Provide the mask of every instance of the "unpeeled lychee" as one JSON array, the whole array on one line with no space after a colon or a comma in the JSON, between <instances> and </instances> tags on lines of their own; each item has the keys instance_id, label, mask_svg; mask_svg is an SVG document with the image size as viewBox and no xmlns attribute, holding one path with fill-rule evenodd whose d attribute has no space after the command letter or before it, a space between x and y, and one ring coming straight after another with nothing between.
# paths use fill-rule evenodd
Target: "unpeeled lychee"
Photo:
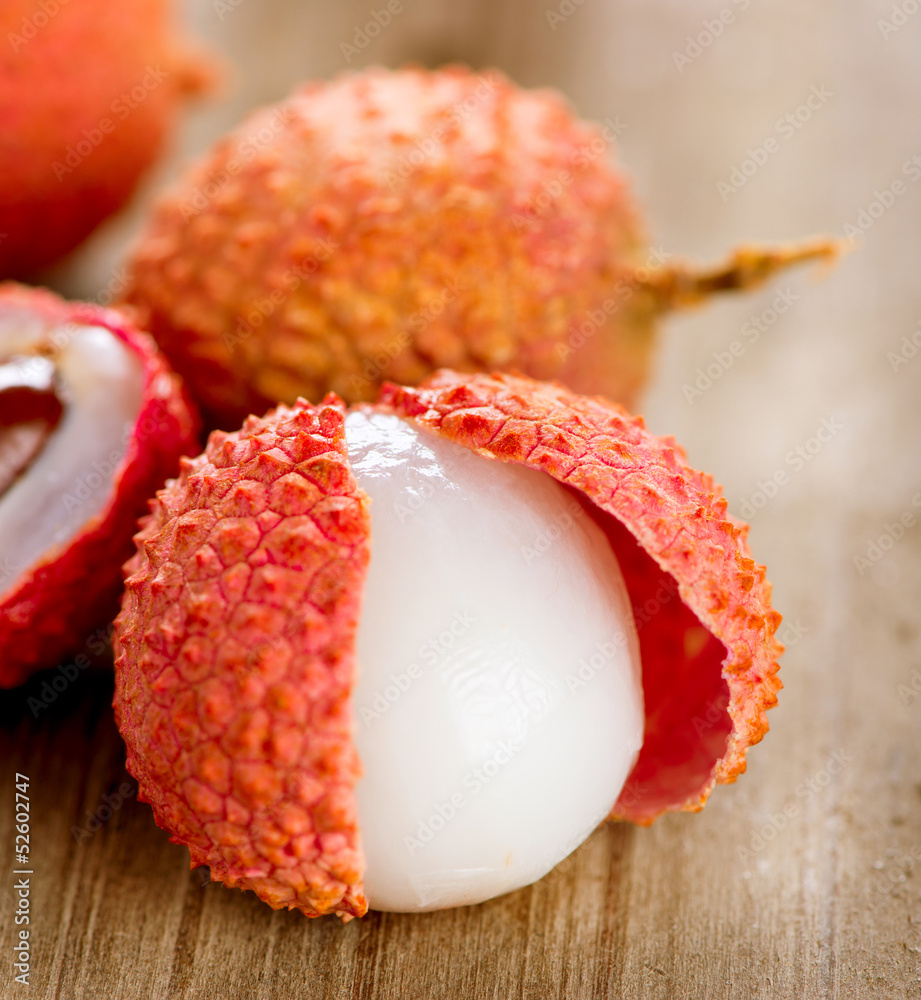
<instances>
[{"instance_id":1,"label":"unpeeled lychee","mask_svg":"<svg viewBox=\"0 0 921 1000\"><path fill-rule=\"evenodd\" d=\"M413 385L441 365L467 371L515 369L631 405L646 378L657 318L667 309L697 301L716 291L756 285L790 262L832 254L829 241L776 249L742 247L723 265L700 272L648 248L642 221L622 175L608 161L617 123L595 126L579 121L555 92L520 90L500 74L453 67L438 71L374 69L304 86L279 105L258 111L216 145L158 205L131 262L127 296L216 426L236 427L245 415L302 395L316 402L332 390L348 402L373 399L385 379Z\"/></svg>"},{"instance_id":2,"label":"unpeeled lychee","mask_svg":"<svg viewBox=\"0 0 921 1000\"><path fill-rule=\"evenodd\" d=\"M172 0L139 0L121 5L99 0L6 0L0 7L0 209L0 277L25 277L67 253L128 199L142 175L155 160L169 135L181 98L201 88L209 76L201 58L183 47L171 22Z\"/></svg>"},{"instance_id":3,"label":"unpeeled lychee","mask_svg":"<svg viewBox=\"0 0 921 1000\"><path fill-rule=\"evenodd\" d=\"M86 636L88 629L113 617L121 588L120 565L129 554L137 517L145 511L148 496L178 469L179 456L196 450L197 419L178 380L150 339L116 312L81 303L67 303L46 291L0 283L0 634L0 688L21 684L34 669L52 666Z\"/></svg>"},{"instance_id":4,"label":"unpeeled lychee","mask_svg":"<svg viewBox=\"0 0 921 1000\"><path fill-rule=\"evenodd\" d=\"M349 917L365 913L363 827L375 837L375 792L355 794L361 771L355 736L356 672L377 675L373 659L428 612L427 588L415 586L411 608L386 610L388 575L398 595L401 576L424 573L410 543L414 512L446 490L471 509L472 521L419 519L430 561L447 553L450 533L476 532L477 518L503 517L519 503L491 478L491 461L506 462L557 483L570 520L552 515L531 549L547 559L572 558L571 542L584 522L588 548L608 545L622 573L633 621L619 622L616 600L611 606L611 652L597 644L601 659L585 655L576 641L557 678L529 687L514 654L470 641L437 668L458 717L445 725L488 770L490 728L508 691L531 690L554 712L579 687L628 693L633 629L638 640L646 721L639 754L623 729L630 776L609 788L603 813L645 824L667 809L699 810L716 782L730 782L745 768L745 751L766 732L765 712L777 701L777 624L764 571L748 554L745 526L732 519L713 480L691 469L673 440L656 438L618 406L523 377L441 373L420 389L386 386L379 402L346 414L339 399L284 406L230 434L214 433L203 455L184 462L181 476L161 491L139 534L116 631L116 716L128 749L128 765L157 819L218 881L253 890L270 905ZM391 832L389 850L421 859L406 879L422 881L417 908L472 901L451 886L501 865L457 859L435 874L425 868L425 844L417 855ZM391 506L381 493L371 510L378 535L403 516L400 557L376 567L367 496L359 482L376 468L394 478L408 475L405 496ZM408 664L380 705L365 692L361 700L374 711L432 710L416 696L426 684ZM434 454L450 444L471 477L482 467L485 487L469 500L457 475L442 482L444 465L402 461L401 454ZM467 805L435 791L427 828L433 837ZM580 772L546 773L540 794L552 810L560 784L581 785ZM554 854L538 843L540 828L509 845L504 864L514 865L518 853ZM393 776L381 808L398 810L416 771ZM415 436L406 450L373 441L396 419ZM421 740L415 756L457 766L433 734ZM496 544L498 564L474 569L472 582L504 571L511 555ZM505 889L501 872L478 884L472 902ZM551 617L565 601L551 589L534 613ZM363 638L362 598L384 629ZM507 777L527 773L523 758L506 745ZM602 688L600 678L616 668L626 687ZM363 752L390 754L394 748L372 742L362 733ZM383 582L364 590L369 559ZM487 660L506 682L483 684ZM517 622L522 608L498 608L499 618ZM512 794L499 778L482 796ZM561 824L557 852L572 849ZM615 580L600 567L586 579ZM528 646L529 634L518 632L516 649ZM396 726L385 740L403 739ZM356 640L366 662L356 664Z\"/></svg>"}]
</instances>

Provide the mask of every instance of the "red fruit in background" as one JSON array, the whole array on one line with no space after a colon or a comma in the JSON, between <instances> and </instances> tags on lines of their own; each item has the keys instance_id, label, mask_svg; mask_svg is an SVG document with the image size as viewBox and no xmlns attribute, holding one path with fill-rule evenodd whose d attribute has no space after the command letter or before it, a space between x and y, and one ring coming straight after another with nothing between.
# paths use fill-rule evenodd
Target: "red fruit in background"
<instances>
[{"instance_id":1,"label":"red fruit in background","mask_svg":"<svg viewBox=\"0 0 921 1000\"><path fill-rule=\"evenodd\" d=\"M496 71L476 72L457 66L435 71L373 69L303 86L278 105L258 110L218 143L158 203L130 263L131 281L126 295L214 425L236 427L246 415L301 395L316 402L331 390L348 402L374 399L384 379L414 385L438 367L469 371L517 370L632 405L647 378L658 320L663 313L723 290L754 287L790 263L834 254L830 240L778 248L740 247L724 264L708 271L690 267L648 246L641 215L623 173L609 162L618 125L580 122L558 93L520 89Z\"/></svg>"},{"instance_id":2,"label":"red fruit in background","mask_svg":"<svg viewBox=\"0 0 921 1000\"><path fill-rule=\"evenodd\" d=\"M202 88L209 74L201 60L183 47L172 22L173 4L167 0L138 0L124 4L95 0L7 0L0 8L0 209L0 277L25 277L65 255L129 198L143 174L160 155L183 97Z\"/></svg>"},{"instance_id":3,"label":"red fruit in background","mask_svg":"<svg viewBox=\"0 0 921 1000\"><path fill-rule=\"evenodd\" d=\"M47 291L0 283L0 643L0 688L21 684L33 670L51 666L83 640L88 630L114 616L121 587L120 565L130 552L137 519L146 510L148 497L178 468L180 455L197 450L197 419L180 383L150 339L115 312L91 305L65 302Z\"/></svg>"},{"instance_id":4,"label":"red fruit in background","mask_svg":"<svg viewBox=\"0 0 921 1000\"><path fill-rule=\"evenodd\" d=\"M627 781L612 790L601 813L646 824L666 810L699 810L716 783L733 781L745 767L745 751L767 731L765 713L776 701L779 615L770 607L770 586L747 550L746 527L732 518L714 481L689 467L674 440L657 438L615 404L521 377L439 373L418 390L386 385L379 402L347 412L336 397L249 418L239 432L212 434L205 451L161 491L138 536L116 632L116 715L142 799L151 802L157 822L219 881L253 891L273 907L297 908L311 916L333 911L345 919L366 912L364 843L373 843L367 803L359 793L358 712L352 703L382 644L372 639L356 664L364 619L382 610L370 594L377 542L396 518L410 535L423 527L422 506L440 504L435 466L423 472L428 484L391 505L379 494L370 505L362 481L369 460L388 482L400 473L386 449L358 455L347 424L358 414L413 430L422 448L451 447L474 478L512 466L558 491L590 520L589 543L617 557L638 636L646 730ZM536 794L552 823L562 786L580 786L601 763L589 744L582 772L552 775L552 767L538 770ZM464 820L477 807L464 798L426 791L435 830ZM451 538L465 548L464 526L452 518L422 538L431 568L444 558ZM415 553L400 543L395 560L376 568L385 588L397 592L401 573L419 579ZM418 696L424 683L411 666L391 680L398 709L385 702L379 712L397 712ZM433 586L424 572L414 604L385 615L387 629L406 629L423 608ZM472 642L470 663L445 682L468 704L475 666L493 654ZM507 507L509 496L491 488L471 500L473 535L483 532L486 500ZM379 808L398 811L414 777L399 769ZM505 888L468 898L421 897L416 909L478 901ZM475 589L503 569L498 551L476 570ZM550 524L544 540L557 538L580 520L578 511ZM567 586L557 580L537 615L554 613ZM508 849L505 865L532 848L530 835ZM591 685L604 668L583 663L588 672L569 686ZM425 740L410 748L415 763L437 752ZM478 693L471 704L479 717L490 713ZM525 758L513 748L506 776ZM457 864L459 879L482 869ZM368 513L379 519L372 537Z\"/></svg>"}]
</instances>

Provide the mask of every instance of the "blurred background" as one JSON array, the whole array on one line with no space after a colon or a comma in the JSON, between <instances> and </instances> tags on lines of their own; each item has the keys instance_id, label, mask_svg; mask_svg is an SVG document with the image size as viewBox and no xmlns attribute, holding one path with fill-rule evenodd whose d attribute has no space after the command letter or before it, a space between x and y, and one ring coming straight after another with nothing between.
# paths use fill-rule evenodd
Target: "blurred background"
<instances>
[{"instance_id":1,"label":"blurred background","mask_svg":"<svg viewBox=\"0 0 921 1000\"><path fill-rule=\"evenodd\" d=\"M226 59L225 91L188 112L170 151L127 210L46 279L67 295L92 299L118 286L122 258L153 194L254 106L281 99L298 81L377 64L464 62L499 67L520 84L561 89L583 117L622 123L615 155L645 209L651 243L667 253L714 261L735 244L828 234L849 240L849 251L832 270L792 271L755 295L729 299L668 319L643 411L653 431L676 435L694 463L724 484L731 510L751 521L752 552L767 565L784 623L783 691L766 741L750 753L749 773L735 787L718 789L701 816L667 816L648 829L605 828L539 886L471 910L413 918L378 915L345 927L272 912L252 899L189 879L184 850L170 847L145 808L131 801L104 837L127 836L172 880L148 897L137 853L99 837L88 846L106 883L90 926L57 909L61 938L45 996L416 996L425 969L428 996L823 997L914 997L921 994L921 454L921 6L914 0L773 0L400 0L387 28L370 39L361 32L380 3L289 0L182 0L189 29ZM111 928L115 899L137 911L142 941L123 942ZM102 863L118 856L120 872Z\"/></svg>"}]
</instances>

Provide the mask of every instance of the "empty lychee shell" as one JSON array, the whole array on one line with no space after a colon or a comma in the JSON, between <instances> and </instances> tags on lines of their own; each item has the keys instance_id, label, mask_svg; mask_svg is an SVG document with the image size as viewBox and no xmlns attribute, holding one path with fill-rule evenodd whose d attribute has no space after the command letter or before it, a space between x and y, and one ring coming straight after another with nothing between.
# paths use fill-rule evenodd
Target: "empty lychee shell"
<instances>
[{"instance_id":1,"label":"empty lychee shell","mask_svg":"<svg viewBox=\"0 0 921 1000\"><path fill-rule=\"evenodd\" d=\"M137 517L145 512L149 495L177 471L179 456L196 450L197 420L178 380L147 335L136 330L118 313L86 304L65 302L47 291L0 283L0 630L0 688L20 684L35 669L51 666L83 640L90 628L114 616L121 588L120 565L129 554Z\"/></svg>"},{"instance_id":2,"label":"empty lychee shell","mask_svg":"<svg viewBox=\"0 0 921 1000\"><path fill-rule=\"evenodd\" d=\"M578 120L558 93L520 89L496 71L479 72L456 66L436 71L371 69L300 87L283 103L257 111L202 158L176 187L161 198L129 265L130 283L126 295L216 427L235 428L246 415L303 396L317 403L330 390L349 402L374 399L384 380L413 385L441 366L468 371L517 370L632 405L648 374L657 320L667 310L699 301L718 291L756 286L790 263L834 254L830 240L772 248L743 246L711 270L694 268L648 246L641 215L624 177L610 161L618 123L590 124Z\"/></svg>"},{"instance_id":3,"label":"empty lychee shell","mask_svg":"<svg viewBox=\"0 0 921 1000\"><path fill-rule=\"evenodd\" d=\"M373 907L413 910L478 901L519 884L526 869L536 878L577 845L604 814L645 824L666 810L699 810L716 782L731 782L745 767L745 749L762 738L778 687L776 625L764 572L747 553L746 527L733 519L712 479L691 469L674 441L655 437L617 405L518 376L463 375L444 371L418 389L385 386L379 402L348 412L336 397L248 418L240 432L211 434L206 450L160 492L138 536L116 632L116 714L142 798L152 803L157 822L225 884L251 890L271 905L350 918L367 911L366 874ZM500 865L458 858L435 871L424 859L433 836L440 847L487 801L517 795L516 781L533 782L525 757L552 736L566 768L545 757L532 792L545 819L521 829L506 817L492 838L511 836ZM380 866L381 831L413 794L416 775L456 768L452 739L460 759L483 765L475 794L464 770L457 798L428 791L431 820L382 845L390 860ZM383 687L379 679L399 658L404 632L415 645L417 622L444 618L440 588L457 584L463 603L484 595L475 614L466 605ZM552 651L544 664L542 618L572 638L572 652ZM522 546L513 532L546 505L549 520ZM484 608L494 616L488 643L466 629ZM567 715L586 689L594 706L585 718ZM477 545L493 554L471 570L465 562ZM557 807L584 786L593 800ZM631 735L631 706L644 703L637 731ZM515 559L528 564L517 578L504 576ZM537 604L528 588L543 578L544 596ZM487 751L505 736L504 759ZM553 714L561 728L546 726L540 712ZM423 666L434 642L444 653ZM395 774L380 773L388 760L399 760ZM599 791L593 771L612 775ZM637 637L642 678L634 677ZM607 722L622 727L612 743Z\"/></svg>"}]
</instances>

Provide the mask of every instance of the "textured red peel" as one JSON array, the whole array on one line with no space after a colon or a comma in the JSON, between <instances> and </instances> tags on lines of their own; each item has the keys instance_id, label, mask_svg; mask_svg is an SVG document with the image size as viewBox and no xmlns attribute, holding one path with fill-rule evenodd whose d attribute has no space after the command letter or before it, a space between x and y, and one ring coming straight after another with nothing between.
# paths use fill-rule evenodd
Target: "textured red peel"
<instances>
[{"instance_id":1,"label":"textured red peel","mask_svg":"<svg viewBox=\"0 0 921 1000\"><path fill-rule=\"evenodd\" d=\"M611 816L646 824L665 810L699 810L716 782L731 782L745 769L745 751L767 732L766 710L776 703L779 646L774 637L781 616L770 607L770 587L763 567L754 563L746 544L747 527L729 515L719 489L709 477L690 468L675 441L654 436L616 404L577 395L561 387L519 376L461 375L443 370L415 389L384 385L379 404L483 455L541 470L583 495L611 542L630 590L640 641L647 716L644 747Z\"/></svg>"},{"instance_id":2,"label":"textured red peel","mask_svg":"<svg viewBox=\"0 0 921 1000\"><path fill-rule=\"evenodd\" d=\"M160 825L190 849L192 865L209 864L213 879L252 891L275 908L297 908L310 917L332 912L347 920L368 910L360 882L363 868L353 791L360 769L351 736L350 698L355 672L354 640L369 551L368 505L348 465L342 408L332 397L318 408L299 400L294 408L280 407L262 419L250 417L238 433L212 433L204 455L183 462L181 475L160 492L136 539L137 553L127 567L126 599L116 625L116 718L128 748L127 764Z\"/></svg>"},{"instance_id":3,"label":"textured red peel","mask_svg":"<svg viewBox=\"0 0 921 1000\"><path fill-rule=\"evenodd\" d=\"M137 517L146 510L148 496L177 470L180 455L197 450L197 419L177 376L172 373L149 337L131 326L120 313L88 304L65 302L47 291L0 283L0 311L8 315L19 312L32 323L37 316L50 327L100 326L112 332L138 356L146 372L144 396L123 457L114 473L110 498L100 514L89 520L65 547L51 550L35 565L22 569L0 589L0 688L19 685L36 669L51 666L83 640L89 628L111 619L116 612L122 583L120 567L129 554Z\"/></svg>"},{"instance_id":4,"label":"textured red peel","mask_svg":"<svg viewBox=\"0 0 921 1000\"><path fill-rule=\"evenodd\" d=\"M355 671L355 639L370 542L367 503L348 462L341 400L330 397L319 407L303 402L248 421L238 433L213 433L203 456L183 462L181 475L161 490L137 537L122 611L116 623L116 717L128 748L128 766L160 825L225 884L252 890L270 905L349 919L367 911L354 789L360 769L351 734L350 700ZM378 405L483 455L545 471L572 490L607 535L627 580L640 640L647 719L644 748L612 815L645 824L667 809L699 809L716 782L732 781L745 767L745 750L766 732L765 711L776 702L779 615L771 610L764 570L748 556L744 526L732 520L714 482L690 468L673 440L656 438L618 406L519 376L471 376L441 371L419 390L386 385Z\"/></svg>"},{"instance_id":5,"label":"textured red peel","mask_svg":"<svg viewBox=\"0 0 921 1000\"><path fill-rule=\"evenodd\" d=\"M644 378L653 310L649 296L632 281L633 270L644 258L642 225L623 176L608 163L611 130L577 120L563 99L552 91L523 91L499 73L452 66L435 71L370 69L299 87L282 104L259 110L200 160L180 183L160 199L130 264L126 295L218 427L236 426L244 415L302 395L314 401L331 389L350 402L374 399L383 378L414 384L437 367L491 371L514 365L542 378L593 372L592 384L619 398L633 394ZM589 323L588 343L572 349L570 323ZM218 195L209 197L216 177L222 178Z\"/></svg>"}]
</instances>

